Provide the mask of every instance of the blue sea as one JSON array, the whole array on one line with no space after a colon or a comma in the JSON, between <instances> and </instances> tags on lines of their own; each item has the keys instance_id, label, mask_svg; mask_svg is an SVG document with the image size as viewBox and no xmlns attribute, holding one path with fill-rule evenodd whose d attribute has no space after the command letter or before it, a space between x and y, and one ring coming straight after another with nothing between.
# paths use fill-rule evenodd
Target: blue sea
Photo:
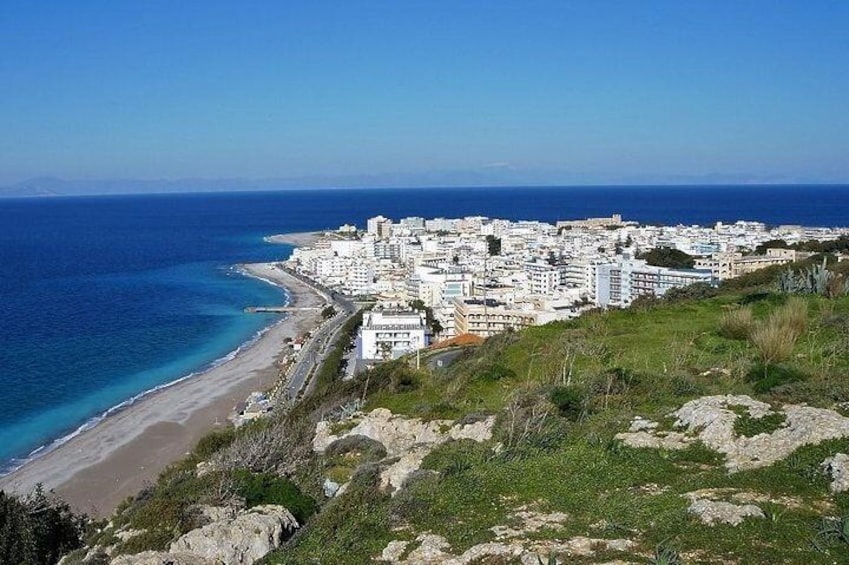
<instances>
[{"instance_id":1,"label":"blue sea","mask_svg":"<svg viewBox=\"0 0 849 565\"><path fill-rule=\"evenodd\" d=\"M363 227L367 218L381 213L396 219L403 216L450 217L470 215L551 221L622 213L625 219L664 224L703 224L741 219L820 226L849 226L849 186L784 186L689 187L464 188L294 191L251 193L124 196L0 200L0 467L6 470L85 426L93 425L109 411L150 390L204 370L255 338L276 317L242 313L245 306L283 303L285 292L233 270L234 263L286 258L290 247L263 243L264 235L331 228L349 222Z\"/></svg>"}]
</instances>

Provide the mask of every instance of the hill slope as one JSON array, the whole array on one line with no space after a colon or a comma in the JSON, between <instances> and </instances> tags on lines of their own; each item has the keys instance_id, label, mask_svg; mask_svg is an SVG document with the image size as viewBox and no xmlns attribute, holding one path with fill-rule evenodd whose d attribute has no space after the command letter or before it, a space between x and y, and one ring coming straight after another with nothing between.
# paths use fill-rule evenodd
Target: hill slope
<instances>
[{"instance_id":1,"label":"hill slope","mask_svg":"<svg viewBox=\"0 0 849 565\"><path fill-rule=\"evenodd\" d=\"M193 457L166 472L158 484L125 505L111 525L89 541L118 553L167 548L174 539L198 525L197 503L248 506L277 503L288 507L303 526L291 540L264 558L263 563L365 563L377 559L400 563L537 563L551 558L570 563L630 562L635 563L849 563L849 494L838 491L845 486L849 448L849 355L849 298L791 297L752 288L740 288L704 298L644 304L644 308L588 314L577 320L500 335L466 352L448 369L416 371L408 360L388 363L349 382L340 382L332 364L321 372L316 393L288 412L237 433L206 440ZM119 530L137 532L116 545Z\"/></svg>"}]
</instances>

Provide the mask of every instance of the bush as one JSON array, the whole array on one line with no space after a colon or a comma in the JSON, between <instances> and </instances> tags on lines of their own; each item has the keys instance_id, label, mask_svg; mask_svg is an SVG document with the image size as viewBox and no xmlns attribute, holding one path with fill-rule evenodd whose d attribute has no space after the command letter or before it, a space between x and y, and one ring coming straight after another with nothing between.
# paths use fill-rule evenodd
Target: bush
<instances>
[{"instance_id":1,"label":"bush","mask_svg":"<svg viewBox=\"0 0 849 565\"><path fill-rule=\"evenodd\" d=\"M504 379L512 379L516 377L515 371L503 365L497 363L488 366L476 374L479 379L492 382Z\"/></svg>"},{"instance_id":2,"label":"bush","mask_svg":"<svg viewBox=\"0 0 849 565\"><path fill-rule=\"evenodd\" d=\"M557 386L552 389L549 395L549 399L557 408L561 416L573 422L578 421L585 412L586 402L586 398L583 392L575 386Z\"/></svg>"},{"instance_id":3,"label":"bush","mask_svg":"<svg viewBox=\"0 0 849 565\"><path fill-rule=\"evenodd\" d=\"M756 393L766 393L788 384L804 380L805 375L797 370L777 365L761 364L756 364L750 371L747 376L747 380L754 383L753 388Z\"/></svg>"},{"instance_id":4,"label":"bush","mask_svg":"<svg viewBox=\"0 0 849 565\"><path fill-rule=\"evenodd\" d=\"M754 318L750 307L740 307L726 312L721 316L718 330L720 335L729 339L740 340L746 340L750 335L755 325Z\"/></svg>"},{"instance_id":5,"label":"bush","mask_svg":"<svg viewBox=\"0 0 849 565\"><path fill-rule=\"evenodd\" d=\"M235 472L238 494L244 498L247 506L251 507L266 504L281 505L288 509L297 520L299 524L303 524L318 510L318 506L314 499L302 493L300 489L291 481L286 478L267 473L253 474L246 470L240 470Z\"/></svg>"},{"instance_id":6,"label":"bush","mask_svg":"<svg viewBox=\"0 0 849 565\"><path fill-rule=\"evenodd\" d=\"M216 453L232 444L235 438L235 428L229 427L218 431L215 431L203 437L198 443L193 453L194 456L201 460L207 460Z\"/></svg>"},{"instance_id":7,"label":"bush","mask_svg":"<svg viewBox=\"0 0 849 565\"><path fill-rule=\"evenodd\" d=\"M789 359L797 340L805 330L807 323L807 303L801 298L791 298L784 306L771 314L768 320L751 331L749 338L752 344L756 347L760 361L764 365L773 365Z\"/></svg>"}]
</instances>

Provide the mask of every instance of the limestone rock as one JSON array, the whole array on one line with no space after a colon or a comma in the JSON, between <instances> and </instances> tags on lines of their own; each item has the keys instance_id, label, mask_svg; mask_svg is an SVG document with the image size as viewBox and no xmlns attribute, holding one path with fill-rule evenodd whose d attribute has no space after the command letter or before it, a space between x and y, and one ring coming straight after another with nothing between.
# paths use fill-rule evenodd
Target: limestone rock
<instances>
[{"instance_id":1,"label":"limestone rock","mask_svg":"<svg viewBox=\"0 0 849 565\"><path fill-rule=\"evenodd\" d=\"M339 491L341 486L340 484L326 477L323 483L323 492L325 497L330 498L334 497Z\"/></svg>"},{"instance_id":2,"label":"limestone rock","mask_svg":"<svg viewBox=\"0 0 849 565\"><path fill-rule=\"evenodd\" d=\"M313 451L322 453L335 442L350 436L363 436L382 444L386 451L388 458L399 458L381 473L381 486L395 495L409 476L419 468L423 459L436 446L451 440L467 439L479 442L491 440L495 417L491 416L476 422L465 424L456 424L451 420L436 420L425 422L418 418L409 418L395 414L384 408L378 408L367 414L355 414L351 420L356 423L353 428L341 434L333 434L331 422L322 421L318 423L313 441Z\"/></svg>"},{"instance_id":3,"label":"limestone rock","mask_svg":"<svg viewBox=\"0 0 849 565\"><path fill-rule=\"evenodd\" d=\"M752 419L758 419L773 413L771 406L744 395L717 395L704 397L688 402L670 416L676 418L675 426L682 432L659 432L640 423L632 423L631 427L633 431L617 434L617 438L632 447L673 449L683 449L695 441L700 441L709 448L725 455L728 472L754 469L767 466L786 457L801 446L815 444L828 440L849 437L849 419L832 410L816 408L803 405L787 405L781 408L786 420L783 425L771 433L763 433L750 437L736 435L734 425L739 416L732 408L744 408Z\"/></svg>"},{"instance_id":4,"label":"limestone rock","mask_svg":"<svg viewBox=\"0 0 849 565\"><path fill-rule=\"evenodd\" d=\"M589 557L600 551L631 552L637 546L635 542L625 539L602 539L583 537L578 537L565 540L549 540L531 541L526 539L507 542L489 542L476 545L459 555L452 554L450 545L444 537L432 534L421 534L416 539L418 546L411 551L405 559L400 559L409 542L391 541L377 560L400 565L467 565L494 557L510 561L518 559L523 565L538 565L541 559L545 562L550 554Z\"/></svg>"},{"instance_id":5,"label":"limestone rock","mask_svg":"<svg viewBox=\"0 0 849 565\"><path fill-rule=\"evenodd\" d=\"M749 517L764 518L763 510L753 504L737 505L729 502L700 499L692 502L687 511L694 514L704 523L708 525L712 525L716 523L722 523L734 526L739 525L745 518Z\"/></svg>"},{"instance_id":6,"label":"limestone rock","mask_svg":"<svg viewBox=\"0 0 849 565\"><path fill-rule=\"evenodd\" d=\"M257 506L232 519L221 520L189 532L181 537L171 545L170 552L174 554L186 553L206 559L212 562L227 565L250 565L280 545L298 527L298 523L289 511L281 506L273 505Z\"/></svg>"},{"instance_id":7,"label":"limestone rock","mask_svg":"<svg viewBox=\"0 0 849 565\"><path fill-rule=\"evenodd\" d=\"M697 516L699 520L708 525L713 525L717 523L727 524L735 526L740 524L747 517L762 518L766 517L759 507L752 504L737 504L718 499L734 496L738 489L726 488L724 489L704 489L688 493L684 495L691 503L687 511Z\"/></svg>"},{"instance_id":8,"label":"limestone rock","mask_svg":"<svg viewBox=\"0 0 849 565\"><path fill-rule=\"evenodd\" d=\"M111 565L219 565L218 562L212 561L190 554L161 552L155 551L146 551L133 555L126 555L117 557L111 561Z\"/></svg>"},{"instance_id":9,"label":"limestone rock","mask_svg":"<svg viewBox=\"0 0 849 565\"><path fill-rule=\"evenodd\" d=\"M500 525L490 528L498 540L521 537L531 533L535 533L545 529L559 529L570 516L562 512L546 513L537 512L524 507L509 515L519 525L515 526Z\"/></svg>"},{"instance_id":10,"label":"limestone rock","mask_svg":"<svg viewBox=\"0 0 849 565\"><path fill-rule=\"evenodd\" d=\"M844 492L849 490L849 455L842 453L837 453L832 457L828 458L823 461L822 466L827 473L831 475L832 481L830 484L830 490L835 493Z\"/></svg>"}]
</instances>

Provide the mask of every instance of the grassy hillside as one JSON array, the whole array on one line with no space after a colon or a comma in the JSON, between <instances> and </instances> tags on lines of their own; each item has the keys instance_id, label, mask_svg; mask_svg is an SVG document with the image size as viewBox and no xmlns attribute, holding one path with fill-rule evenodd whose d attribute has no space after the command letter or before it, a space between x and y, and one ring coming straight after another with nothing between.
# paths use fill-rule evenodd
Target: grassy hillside
<instances>
[{"instance_id":1,"label":"grassy hillside","mask_svg":"<svg viewBox=\"0 0 849 565\"><path fill-rule=\"evenodd\" d=\"M816 537L823 517L849 515L849 495L830 495L827 477L819 471L820 462L830 454L849 449L849 440L839 440L799 450L793 457L767 468L728 475L718 455L700 446L681 451L631 449L612 437L627 428L635 414L660 420L688 400L710 394L747 394L770 403L803 402L828 408L849 400L849 299L805 298L805 327L787 360L765 367L754 344L722 335L723 320L731 310L750 307L754 323L764 323L789 300L780 295L727 293L710 299L661 305L647 309L592 314L570 323L558 323L494 337L443 373L412 373L410 391L382 391L370 397L365 410L378 407L422 418L459 418L478 413L499 415L496 439L504 448L495 453L492 445L455 442L436 448L422 466L438 473L423 473L395 498L377 493L365 473L351 499L334 500L292 547L267 560L271 563L309 562L318 554L321 562L343 562L348 555L364 560L378 554L390 539L412 539L419 531L442 535L459 551L493 538L490 528L504 523L512 508L533 504L547 512L564 512L571 518L550 536L594 535L598 537L637 536L647 560L658 546L671 546L694 562L849 563L849 545L831 548ZM686 492L724 486L762 494L774 500L791 495L801 502L794 508L766 502L767 519L749 520L738 526L706 527L687 513ZM771 424L754 421L745 433L753 436Z\"/></svg>"},{"instance_id":2,"label":"grassy hillside","mask_svg":"<svg viewBox=\"0 0 849 565\"><path fill-rule=\"evenodd\" d=\"M568 563L595 563L617 558L639 563L849 563L849 527L832 519L849 516L849 493L832 494L820 463L835 452L849 453L849 439L837 439L799 449L788 458L763 468L728 474L722 456L697 442L683 450L633 449L614 437L639 416L659 422L661 429L671 429L669 414L691 399L718 394L745 394L778 408L786 402L842 410L849 399L849 298L788 297L753 284L738 283L713 296L667 301L648 301L630 310L590 313L576 320L500 335L466 351L447 369L416 371L408 359L389 363L344 384L326 369L316 393L289 413L201 447L198 455L166 472L158 485L125 506L117 522L158 532L143 546L160 548L191 525L186 521L192 502L219 503L238 496L252 503L278 502L297 506L308 523L290 543L264 559L268 563L366 563L378 556L391 540L412 541L425 532L445 537L455 555L494 538L493 528L516 525L520 508L564 516L559 524L523 533L526 539L539 540L585 536L597 539L627 538L635 543L627 554L601 548L591 557L569 557ZM358 407L363 413L381 407L412 418L475 421L490 415L497 416L492 439L478 444L469 440L449 441L434 448L401 490L393 496L378 488L378 475L388 462L380 445L365 439L317 455L310 444L318 421L331 419L335 434L352 428L347 416ZM765 516L732 525L706 526L688 511L687 493L704 489L731 489L723 492L755 497ZM781 427L782 415L759 418L739 417L734 430L745 437ZM344 495L327 499L321 491L324 479L350 483ZM141 520L138 516L171 516L167 529ZM211 458L213 471L197 479L196 463ZM489 558L481 563L510 562Z\"/></svg>"}]
</instances>

